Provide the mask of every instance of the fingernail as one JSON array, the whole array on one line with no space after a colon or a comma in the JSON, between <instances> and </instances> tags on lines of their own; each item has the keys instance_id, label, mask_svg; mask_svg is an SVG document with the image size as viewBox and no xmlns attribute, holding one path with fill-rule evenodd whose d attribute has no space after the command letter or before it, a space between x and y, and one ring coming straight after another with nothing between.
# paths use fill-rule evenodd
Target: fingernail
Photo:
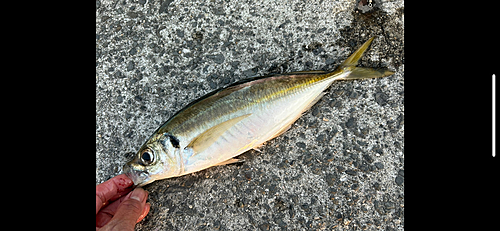
<instances>
[{"instance_id":1,"label":"fingernail","mask_svg":"<svg viewBox=\"0 0 500 231\"><path fill-rule=\"evenodd\" d=\"M142 202L142 201L145 197L146 195L146 191L141 188L137 188L133 190L130 197L132 199Z\"/></svg>"}]
</instances>

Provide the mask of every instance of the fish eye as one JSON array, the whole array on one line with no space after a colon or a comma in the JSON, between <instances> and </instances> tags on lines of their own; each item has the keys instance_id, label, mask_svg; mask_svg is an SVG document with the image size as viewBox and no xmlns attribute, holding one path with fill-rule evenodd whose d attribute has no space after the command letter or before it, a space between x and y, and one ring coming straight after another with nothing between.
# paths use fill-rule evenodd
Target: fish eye
<instances>
[{"instance_id":1,"label":"fish eye","mask_svg":"<svg viewBox=\"0 0 500 231\"><path fill-rule=\"evenodd\" d=\"M154 157L153 152L150 148L146 149L142 152L141 156L141 160L144 164L148 165L152 163L154 161Z\"/></svg>"}]
</instances>

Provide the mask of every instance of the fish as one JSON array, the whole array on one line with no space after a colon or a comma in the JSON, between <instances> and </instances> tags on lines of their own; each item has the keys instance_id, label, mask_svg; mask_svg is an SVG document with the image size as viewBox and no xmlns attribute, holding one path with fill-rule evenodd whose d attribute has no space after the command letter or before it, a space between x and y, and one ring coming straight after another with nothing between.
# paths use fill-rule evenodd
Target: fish
<instances>
[{"instance_id":1,"label":"fish","mask_svg":"<svg viewBox=\"0 0 500 231\"><path fill-rule=\"evenodd\" d=\"M318 71L303 71L245 79L210 93L189 104L171 117L151 135L134 156L134 159L123 166L123 172L133 181L135 186L141 187L157 180L181 176L216 166L240 162L237 156L252 149L256 149L268 141L282 134L289 129L294 122L310 108L325 94L325 90L335 81L346 80L355 80L385 77L396 73L386 68L355 67L375 37L371 37L332 72Z\"/></svg>"}]
</instances>

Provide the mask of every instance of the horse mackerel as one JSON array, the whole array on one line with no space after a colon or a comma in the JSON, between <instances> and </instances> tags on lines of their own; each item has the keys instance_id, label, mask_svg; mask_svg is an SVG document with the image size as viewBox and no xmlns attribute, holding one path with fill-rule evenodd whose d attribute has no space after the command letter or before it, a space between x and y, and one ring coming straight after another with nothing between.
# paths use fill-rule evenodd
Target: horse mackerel
<instances>
[{"instance_id":1,"label":"horse mackerel","mask_svg":"<svg viewBox=\"0 0 500 231\"><path fill-rule=\"evenodd\" d=\"M386 77L395 73L385 68L378 69L359 67L355 67L375 37L372 37L350 56L333 72L315 71L306 71L253 78L241 81L208 94L188 105L174 115L155 131L139 150L132 161L124 165L124 173L133 180L136 186L143 186L157 180L180 176L198 171L214 166L239 162L235 157L251 149L255 149L267 141L280 135L290 128L291 124L295 121L324 95L324 91L335 81Z\"/></svg>"}]
</instances>

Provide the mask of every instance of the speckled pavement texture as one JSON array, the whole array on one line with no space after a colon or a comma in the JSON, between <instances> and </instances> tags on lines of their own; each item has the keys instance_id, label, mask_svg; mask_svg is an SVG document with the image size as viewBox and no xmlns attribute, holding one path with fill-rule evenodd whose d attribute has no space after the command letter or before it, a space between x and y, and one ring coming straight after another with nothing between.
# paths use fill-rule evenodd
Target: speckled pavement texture
<instances>
[{"instance_id":1,"label":"speckled pavement texture","mask_svg":"<svg viewBox=\"0 0 500 231\"><path fill-rule=\"evenodd\" d=\"M158 181L144 187L148 191L151 210L145 219L135 226L138 230L404 230L404 1L359 0L300 0L282 1L260 0L162 0L126 0L114 1L96 0L96 185L122 172L122 167L131 157L124 153L135 152L156 129L172 115L190 102L216 89L248 77L305 70L332 70L371 36L377 36L361 62L361 66L386 67L397 72L394 76L378 79L336 82L327 90L327 94L295 123L290 130L260 148L261 152L253 151L242 154L243 163L215 167L182 177Z\"/></svg>"}]
</instances>

